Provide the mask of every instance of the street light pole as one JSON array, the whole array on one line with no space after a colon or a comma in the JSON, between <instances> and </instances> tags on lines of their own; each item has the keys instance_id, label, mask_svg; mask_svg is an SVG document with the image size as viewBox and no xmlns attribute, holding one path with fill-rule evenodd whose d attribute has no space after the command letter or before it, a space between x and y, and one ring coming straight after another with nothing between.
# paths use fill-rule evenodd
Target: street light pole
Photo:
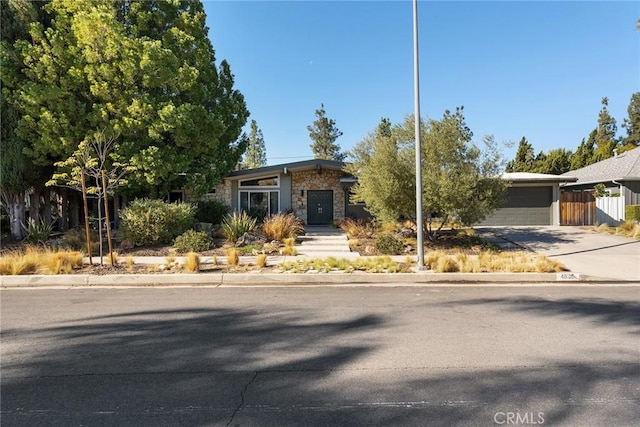
<instances>
[{"instance_id":1,"label":"street light pole","mask_svg":"<svg viewBox=\"0 0 640 427\"><path fill-rule=\"evenodd\" d=\"M420 124L419 74L418 26L418 15L417 0L413 0L413 28L414 50L414 106L415 128L415 147L416 177L416 215L417 237L417 270L424 270L424 242L423 219L422 196L422 170Z\"/></svg>"}]
</instances>

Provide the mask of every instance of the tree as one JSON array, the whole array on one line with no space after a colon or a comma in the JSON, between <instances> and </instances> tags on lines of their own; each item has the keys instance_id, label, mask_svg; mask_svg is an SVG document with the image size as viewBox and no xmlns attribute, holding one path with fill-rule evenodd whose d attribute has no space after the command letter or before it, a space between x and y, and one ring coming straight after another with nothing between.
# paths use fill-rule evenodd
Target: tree
<instances>
[{"instance_id":1,"label":"tree","mask_svg":"<svg viewBox=\"0 0 640 427\"><path fill-rule=\"evenodd\" d=\"M343 134L336 126L335 120L329 119L325 116L326 112L322 103L321 108L315 111L316 119L311 126L307 126L310 137L313 142L310 146L315 158L320 159L343 161L346 156L340 152L340 146L334 142Z\"/></svg>"},{"instance_id":2,"label":"tree","mask_svg":"<svg viewBox=\"0 0 640 427\"><path fill-rule=\"evenodd\" d=\"M562 148L549 150L545 154L541 153L543 156L536 163L533 171L537 173L560 175L571 170L571 161L572 153Z\"/></svg>"},{"instance_id":3,"label":"tree","mask_svg":"<svg viewBox=\"0 0 640 427\"><path fill-rule=\"evenodd\" d=\"M41 168L36 168L24 152L29 143L15 132L21 115L15 91L25 78L22 69L23 64L15 45L19 41L28 37L30 24L37 22L47 26L50 19L42 8L45 2L29 0L0 1L0 80L2 84L2 92L0 100L2 115L0 135L0 199L9 216L11 236L15 239L20 239L24 236L22 227L25 217L25 200L28 192L32 187L42 185L45 180Z\"/></svg>"},{"instance_id":4,"label":"tree","mask_svg":"<svg viewBox=\"0 0 640 427\"><path fill-rule=\"evenodd\" d=\"M93 135L91 139L81 142L77 150L66 161L55 163L65 171L54 174L52 178L46 185L65 185L82 192L85 203L85 217L86 239L88 247L88 254L91 261L91 255L88 211L86 209L86 199L89 194L98 197L98 224L100 247L100 261L102 265L102 222L106 219L106 224L111 265L114 264L108 212L108 196L113 194L115 189L127 183L123 176L134 171L132 166L112 161L110 154L114 150L119 136L101 129ZM101 203L104 202L106 218L102 218ZM85 176L93 180L94 185L86 185Z\"/></svg>"},{"instance_id":5,"label":"tree","mask_svg":"<svg viewBox=\"0 0 640 427\"><path fill-rule=\"evenodd\" d=\"M575 153L571 157L570 170L576 170L594 163L594 153L596 137L597 130L594 129L586 140L583 138Z\"/></svg>"},{"instance_id":6,"label":"tree","mask_svg":"<svg viewBox=\"0 0 640 427\"><path fill-rule=\"evenodd\" d=\"M242 164L243 169L251 169L266 166L266 151L265 144L262 132L258 127L256 121L252 119L250 127L250 130L247 147Z\"/></svg>"},{"instance_id":7,"label":"tree","mask_svg":"<svg viewBox=\"0 0 640 427\"><path fill-rule=\"evenodd\" d=\"M533 169L535 160L533 147L527 140L527 139L523 136L519 143L517 151L514 160L508 162L506 166L506 172L528 172Z\"/></svg>"},{"instance_id":8,"label":"tree","mask_svg":"<svg viewBox=\"0 0 640 427\"><path fill-rule=\"evenodd\" d=\"M598 126L596 130L594 158L595 162L603 160L612 157L614 153L613 150L618 148L618 141L616 138L617 127L615 118L612 117L608 111L608 97L602 97L602 107L599 113L598 120Z\"/></svg>"},{"instance_id":9,"label":"tree","mask_svg":"<svg viewBox=\"0 0 640 427\"><path fill-rule=\"evenodd\" d=\"M352 202L364 201L367 209L371 214L383 221L391 221L401 217L411 218L415 216L415 199L409 195L415 194L415 175L412 171L412 160L410 147L399 140L397 132L393 132L388 118L382 118L376 129L367 136L349 152L350 161L345 167L345 171L359 179L352 189Z\"/></svg>"},{"instance_id":10,"label":"tree","mask_svg":"<svg viewBox=\"0 0 640 427\"><path fill-rule=\"evenodd\" d=\"M56 16L50 28L32 27L30 40L22 41L20 50L29 80L20 86L19 95L24 114L19 127L21 137L34 141L27 153L37 164L53 164L71 157L82 141L88 141L98 129L109 129L121 135L111 155L114 161L134 165L136 170L129 179L129 190L159 195L183 183L197 194L207 191L231 171L240 159L247 143L240 133L248 116L243 96L233 88L233 76L225 60L216 66L214 51L209 40L202 3L197 1L147 2L113 2L106 0L53 0L47 10Z\"/></svg>"},{"instance_id":11,"label":"tree","mask_svg":"<svg viewBox=\"0 0 640 427\"><path fill-rule=\"evenodd\" d=\"M631 97L629 105L627 109L628 117L623 120L622 127L626 129L627 135L621 139L622 148L622 152L640 146L640 92L635 92Z\"/></svg>"},{"instance_id":12,"label":"tree","mask_svg":"<svg viewBox=\"0 0 640 427\"><path fill-rule=\"evenodd\" d=\"M460 106L453 114L447 110L441 120L429 120L421 127L421 136L425 142L422 148L423 190L423 206L426 213L426 223L422 225L432 240L437 238L439 229L432 229L434 215L442 219L439 226L452 220L463 225L471 225L482 220L502 203L506 186L498 175L503 164L501 156L492 137L484 137L485 149L481 151L472 141L472 132L467 126ZM366 202L368 211L383 220L396 219L400 216L415 218L415 201L414 118L408 115L403 123L393 126L389 134L388 125L383 119L376 132L370 134L350 152L352 163L344 169L359 179L353 190L353 198Z\"/></svg>"}]
</instances>

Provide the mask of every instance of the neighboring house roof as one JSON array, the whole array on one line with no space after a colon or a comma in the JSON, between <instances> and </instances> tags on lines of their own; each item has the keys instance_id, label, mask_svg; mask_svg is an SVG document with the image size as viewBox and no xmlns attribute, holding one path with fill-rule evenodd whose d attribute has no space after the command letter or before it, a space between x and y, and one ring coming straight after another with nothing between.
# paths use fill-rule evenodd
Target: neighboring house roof
<instances>
[{"instance_id":1,"label":"neighboring house roof","mask_svg":"<svg viewBox=\"0 0 640 427\"><path fill-rule=\"evenodd\" d=\"M569 175L577 178L577 182L568 185L596 184L595 183L618 181L640 181L640 147L638 147L615 156L576 170L568 172L562 175Z\"/></svg>"},{"instance_id":2,"label":"neighboring house roof","mask_svg":"<svg viewBox=\"0 0 640 427\"><path fill-rule=\"evenodd\" d=\"M345 164L340 161L317 159L281 164L251 169L240 170L232 172L227 179L239 179L254 176L260 176L271 173L286 173L290 171L296 172L306 170L342 170Z\"/></svg>"},{"instance_id":3,"label":"neighboring house roof","mask_svg":"<svg viewBox=\"0 0 640 427\"><path fill-rule=\"evenodd\" d=\"M564 182L573 182L578 178L571 176L535 173L525 172L514 172L510 173L504 173L501 178L506 181L517 183L540 183L547 182L545 183Z\"/></svg>"}]
</instances>

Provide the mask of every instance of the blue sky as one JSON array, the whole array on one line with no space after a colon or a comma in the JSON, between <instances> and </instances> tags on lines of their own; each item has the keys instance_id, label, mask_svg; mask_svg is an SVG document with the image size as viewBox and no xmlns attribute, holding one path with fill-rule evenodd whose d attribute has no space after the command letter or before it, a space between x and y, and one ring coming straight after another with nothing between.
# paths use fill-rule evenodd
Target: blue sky
<instances>
[{"instance_id":1,"label":"blue sky","mask_svg":"<svg viewBox=\"0 0 640 427\"><path fill-rule=\"evenodd\" d=\"M515 142L513 147L504 149L505 158L512 159L521 136L526 136L537 152L562 147L574 150L596 125L602 97L609 97L609 110L618 122L619 134L632 93L640 90L640 34L634 26L640 15L640 2L550 2L419 1L421 116L439 119L445 110L463 105L467 122L479 143L484 135L494 135L497 142ZM264 133L269 165L312 158L307 127L315 118L314 112L323 102L328 115L344 134L336 141L347 151L376 126L381 117L389 117L394 124L413 111L413 44L412 1L204 1L211 38L218 60L227 59L235 76L237 87L244 95L252 117Z\"/></svg>"}]
</instances>

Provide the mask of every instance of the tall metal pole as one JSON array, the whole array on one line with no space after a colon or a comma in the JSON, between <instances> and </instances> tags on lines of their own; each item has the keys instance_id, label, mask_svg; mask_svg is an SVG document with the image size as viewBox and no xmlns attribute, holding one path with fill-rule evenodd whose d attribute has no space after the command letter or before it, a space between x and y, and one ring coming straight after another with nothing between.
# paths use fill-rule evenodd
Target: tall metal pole
<instances>
[{"instance_id":1,"label":"tall metal pole","mask_svg":"<svg viewBox=\"0 0 640 427\"><path fill-rule=\"evenodd\" d=\"M413 0L413 26L414 48L414 105L415 127L415 151L416 173L416 215L417 237L417 266L418 270L424 269L424 242L423 219L422 196L422 158L421 154L420 117L419 68L418 30L418 15L417 0Z\"/></svg>"}]
</instances>

